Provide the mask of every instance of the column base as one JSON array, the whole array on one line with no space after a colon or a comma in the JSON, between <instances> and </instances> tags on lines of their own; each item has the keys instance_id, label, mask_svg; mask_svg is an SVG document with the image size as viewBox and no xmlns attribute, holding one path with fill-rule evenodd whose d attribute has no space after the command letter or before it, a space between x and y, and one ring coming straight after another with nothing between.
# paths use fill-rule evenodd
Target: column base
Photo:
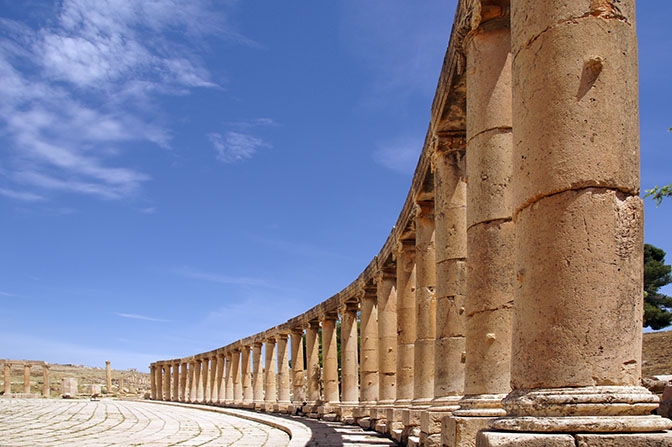
<instances>
[{"instance_id":1,"label":"column base","mask_svg":"<svg viewBox=\"0 0 672 447\"><path fill-rule=\"evenodd\" d=\"M310 418L318 419L319 418L319 414L318 410L321 405L321 403L317 402L312 402L304 405L302 410L305 415Z\"/></svg>"},{"instance_id":2,"label":"column base","mask_svg":"<svg viewBox=\"0 0 672 447\"><path fill-rule=\"evenodd\" d=\"M443 398L432 400L432 406L426 410L422 412L421 417L420 430L420 441L422 445L427 447L434 446L441 446L442 422L444 418L452 415L452 413L460 408L459 403L463 396L450 396Z\"/></svg>"},{"instance_id":3,"label":"column base","mask_svg":"<svg viewBox=\"0 0 672 447\"><path fill-rule=\"evenodd\" d=\"M338 421L340 417L340 407L338 402L333 402L329 403L326 403L318 407L318 417L323 420L330 422Z\"/></svg>"},{"instance_id":4,"label":"column base","mask_svg":"<svg viewBox=\"0 0 672 447\"><path fill-rule=\"evenodd\" d=\"M357 402L353 402L349 403L349 402L344 403L342 402L339 406L340 421L345 424L356 425L356 419L354 415L359 405Z\"/></svg>"},{"instance_id":5,"label":"column base","mask_svg":"<svg viewBox=\"0 0 672 447\"><path fill-rule=\"evenodd\" d=\"M363 405L357 408L353 411L353 415L356 421L356 424L365 429L371 429L373 425L373 420L371 416L372 405L370 404L368 405Z\"/></svg>"},{"instance_id":6,"label":"column base","mask_svg":"<svg viewBox=\"0 0 672 447\"><path fill-rule=\"evenodd\" d=\"M478 435L476 446L481 447L672 447L672 432L613 434L564 434L501 432L489 431L481 431Z\"/></svg>"},{"instance_id":7,"label":"column base","mask_svg":"<svg viewBox=\"0 0 672 447\"><path fill-rule=\"evenodd\" d=\"M663 431L672 428L672 420L651 414L658 406L658 398L644 387L611 386L587 387L544 389L518 390L511 392L502 402L508 416L492 421L491 428L498 430L530 432L601 433L627 433Z\"/></svg>"},{"instance_id":8,"label":"column base","mask_svg":"<svg viewBox=\"0 0 672 447\"><path fill-rule=\"evenodd\" d=\"M402 410L402 420L403 428L400 442L410 445L419 444L420 440L421 427L420 426L422 413L426 410L421 408L411 407L411 408Z\"/></svg>"},{"instance_id":9,"label":"column base","mask_svg":"<svg viewBox=\"0 0 672 447\"><path fill-rule=\"evenodd\" d=\"M273 405L273 412L277 413L286 414L290 411L289 410L290 402L286 401L288 402L278 402Z\"/></svg>"},{"instance_id":10,"label":"column base","mask_svg":"<svg viewBox=\"0 0 672 447\"><path fill-rule=\"evenodd\" d=\"M459 409L453 411L451 415L447 416L442 419L442 424L441 437L443 445L450 447L474 447L478 431L488 428L488 423L493 419L497 417L501 417L506 414L502 407L501 402L505 395L501 394L480 394L478 395L468 395L461 398L456 404L460 405Z\"/></svg>"}]
</instances>

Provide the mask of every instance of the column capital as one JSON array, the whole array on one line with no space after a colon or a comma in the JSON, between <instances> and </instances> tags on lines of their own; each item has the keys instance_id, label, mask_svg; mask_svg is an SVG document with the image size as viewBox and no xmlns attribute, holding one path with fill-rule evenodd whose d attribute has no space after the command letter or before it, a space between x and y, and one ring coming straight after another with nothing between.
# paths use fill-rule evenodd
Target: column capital
<instances>
[{"instance_id":1,"label":"column capital","mask_svg":"<svg viewBox=\"0 0 672 447\"><path fill-rule=\"evenodd\" d=\"M338 313L335 309L334 311L326 311L321 313L320 315L320 319L321 321L330 320L338 320Z\"/></svg>"},{"instance_id":2,"label":"column capital","mask_svg":"<svg viewBox=\"0 0 672 447\"><path fill-rule=\"evenodd\" d=\"M450 131L436 132L432 137L431 146L433 150L432 154L436 156L443 156L454 151L464 151L466 148L466 131L462 130L457 131Z\"/></svg>"},{"instance_id":3,"label":"column capital","mask_svg":"<svg viewBox=\"0 0 672 447\"><path fill-rule=\"evenodd\" d=\"M319 329L320 327L320 320L318 319L313 319L309 321L308 322L308 327L314 329Z\"/></svg>"}]
</instances>

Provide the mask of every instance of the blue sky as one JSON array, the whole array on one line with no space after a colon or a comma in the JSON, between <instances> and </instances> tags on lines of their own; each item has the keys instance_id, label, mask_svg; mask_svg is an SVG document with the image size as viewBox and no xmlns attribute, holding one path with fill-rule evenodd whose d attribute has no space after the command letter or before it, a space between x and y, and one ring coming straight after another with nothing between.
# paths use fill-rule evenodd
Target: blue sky
<instances>
[{"instance_id":1,"label":"blue sky","mask_svg":"<svg viewBox=\"0 0 672 447\"><path fill-rule=\"evenodd\" d=\"M0 0L0 211L3 217L0 263L0 356L102 366L108 358L116 368L146 368L150 361L189 355L221 346L289 319L339 291L355 278L382 246L403 204L428 125L429 111L452 23L456 1L346 0L339 2L146 1L104 0L21 1ZM640 0L638 14L641 78L642 188L671 183L672 150L670 73L672 40L665 20L672 12L669 2ZM672 213L672 200L658 208L647 200L646 240L672 253L668 221Z\"/></svg>"}]
</instances>

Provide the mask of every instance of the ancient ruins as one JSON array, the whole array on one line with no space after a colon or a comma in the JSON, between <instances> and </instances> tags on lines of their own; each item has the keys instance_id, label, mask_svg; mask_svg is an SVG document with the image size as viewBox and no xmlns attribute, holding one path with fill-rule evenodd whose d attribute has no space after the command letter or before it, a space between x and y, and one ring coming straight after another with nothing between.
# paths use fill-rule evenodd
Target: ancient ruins
<instances>
[{"instance_id":1,"label":"ancient ruins","mask_svg":"<svg viewBox=\"0 0 672 447\"><path fill-rule=\"evenodd\" d=\"M262 332L213 350L188 357L154 362L152 366L152 399L206 403L293 414L297 409L311 416L357 424L383 432L409 445L487 446L672 446L672 421L652 414L658 399L641 385L643 207L639 195L638 67L634 0L485 0L460 0L432 109L428 133L409 193L397 222L380 252L350 285L303 314ZM341 322L341 343L339 371L336 323Z\"/></svg>"},{"instance_id":2,"label":"ancient ruins","mask_svg":"<svg viewBox=\"0 0 672 447\"><path fill-rule=\"evenodd\" d=\"M43 383L41 393L43 397L50 397L50 391L49 364L43 361L12 360L6 359L0 359L0 363L4 364L4 396L7 397L11 396L16 397L35 397L40 396L34 393L31 393L31 384L30 377L31 367L40 366L43 372ZM23 367L23 393L12 393L11 386L11 370L13 366Z\"/></svg>"}]
</instances>

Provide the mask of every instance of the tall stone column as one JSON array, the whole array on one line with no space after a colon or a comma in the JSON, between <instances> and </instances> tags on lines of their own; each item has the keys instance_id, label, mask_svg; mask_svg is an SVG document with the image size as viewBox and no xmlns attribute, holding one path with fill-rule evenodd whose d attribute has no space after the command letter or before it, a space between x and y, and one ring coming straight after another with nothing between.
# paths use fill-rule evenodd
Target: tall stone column
<instances>
[{"instance_id":1,"label":"tall stone column","mask_svg":"<svg viewBox=\"0 0 672 447\"><path fill-rule=\"evenodd\" d=\"M110 394L112 393L111 371L110 361L106 361L106 381L107 393Z\"/></svg>"},{"instance_id":2,"label":"tall stone column","mask_svg":"<svg viewBox=\"0 0 672 447\"><path fill-rule=\"evenodd\" d=\"M179 394L178 398L180 402L188 402L187 392L188 392L187 384L188 380L188 376L187 363L185 362L180 362L181 370L179 375L180 379L180 385Z\"/></svg>"},{"instance_id":3,"label":"tall stone column","mask_svg":"<svg viewBox=\"0 0 672 447\"><path fill-rule=\"evenodd\" d=\"M326 420L335 420L337 416L336 412L338 407L339 399L338 360L337 344L336 323L338 316L330 313L322 316L322 347L323 369L324 393L323 404L318 411L322 418Z\"/></svg>"},{"instance_id":4,"label":"tall stone column","mask_svg":"<svg viewBox=\"0 0 672 447\"><path fill-rule=\"evenodd\" d=\"M210 358L202 358L202 367L201 367L203 394L200 400L201 403L205 403L209 402L210 396Z\"/></svg>"},{"instance_id":5,"label":"tall stone column","mask_svg":"<svg viewBox=\"0 0 672 447\"><path fill-rule=\"evenodd\" d=\"M221 404L225 403L226 397L226 383L224 375L225 359L223 353L219 352L216 357L217 367L216 376L217 399L216 403Z\"/></svg>"},{"instance_id":6,"label":"tall stone column","mask_svg":"<svg viewBox=\"0 0 672 447\"><path fill-rule=\"evenodd\" d=\"M195 362L194 380L195 382L195 400L192 399L192 402L197 402L199 403L203 401L204 395L204 382L203 384L204 369L201 359L196 359Z\"/></svg>"},{"instance_id":7,"label":"tall stone column","mask_svg":"<svg viewBox=\"0 0 672 447\"><path fill-rule=\"evenodd\" d=\"M478 430L485 428L490 418L503 414L501 400L510 389L511 336L513 299L513 237L511 181L513 173L512 165L511 56L509 18L505 15L493 18L477 26L465 39L467 99L467 175L469 179L467 190L467 296L465 304L466 352L464 396L460 401L460 407L447 422L445 436L448 446L472 446Z\"/></svg>"},{"instance_id":8,"label":"tall stone column","mask_svg":"<svg viewBox=\"0 0 672 447\"><path fill-rule=\"evenodd\" d=\"M225 374L226 388L225 403L228 405L233 405L234 401L234 397L233 380L234 376L233 369L233 357L232 352L227 352L225 359Z\"/></svg>"},{"instance_id":9,"label":"tall stone column","mask_svg":"<svg viewBox=\"0 0 672 447\"><path fill-rule=\"evenodd\" d=\"M172 401L179 402L180 380L180 373L179 369L181 364L177 361L173 363L173 376L172 381L173 379ZM121 381L120 383L120 392L121 390Z\"/></svg>"},{"instance_id":10,"label":"tall stone column","mask_svg":"<svg viewBox=\"0 0 672 447\"><path fill-rule=\"evenodd\" d=\"M7 396L11 395L11 363L5 361L4 366L4 395Z\"/></svg>"},{"instance_id":11,"label":"tall stone column","mask_svg":"<svg viewBox=\"0 0 672 447\"><path fill-rule=\"evenodd\" d=\"M243 406L247 408L253 404L253 389L251 383L250 356L250 346L246 345L241 348L241 371L242 377L243 399Z\"/></svg>"},{"instance_id":12,"label":"tall stone column","mask_svg":"<svg viewBox=\"0 0 672 447\"><path fill-rule=\"evenodd\" d=\"M197 390L198 386L197 384L199 379L196 373L197 362L192 360L189 365L189 377L188 375L189 383L189 402L192 403L197 402Z\"/></svg>"},{"instance_id":13,"label":"tall stone column","mask_svg":"<svg viewBox=\"0 0 672 447\"><path fill-rule=\"evenodd\" d=\"M253 343L252 354L252 362L253 374L252 378L253 390L253 402L255 408L263 408L264 398L264 382L262 372L262 358L261 360L262 343Z\"/></svg>"},{"instance_id":14,"label":"tall stone column","mask_svg":"<svg viewBox=\"0 0 672 447\"><path fill-rule=\"evenodd\" d=\"M43 397L45 397L49 398L50 396L50 386L49 369L49 365L45 364L43 366L43 382L42 393Z\"/></svg>"},{"instance_id":15,"label":"tall stone column","mask_svg":"<svg viewBox=\"0 0 672 447\"><path fill-rule=\"evenodd\" d=\"M396 265L392 264L384 266L376 279L377 291L378 326L379 393L375 418L376 420L375 430L387 434L390 425L387 418L388 409L392 409L396 396L397 337L397 302L396 279Z\"/></svg>"},{"instance_id":16,"label":"tall stone column","mask_svg":"<svg viewBox=\"0 0 672 447\"><path fill-rule=\"evenodd\" d=\"M152 364L150 366L150 381L151 399L153 400L157 400L157 395L156 370L156 366ZM7 394L7 392L4 393Z\"/></svg>"},{"instance_id":17,"label":"tall stone column","mask_svg":"<svg viewBox=\"0 0 672 447\"><path fill-rule=\"evenodd\" d=\"M292 379L293 393L293 405L290 412L294 413L295 409L301 407L305 400L305 389L304 391L305 379L304 350L303 347L303 329L299 328L291 330Z\"/></svg>"},{"instance_id":18,"label":"tall stone column","mask_svg":"<svg viewBox=\"0 0 672 447\"><path fill-rule=\"evenodd\" d=\"M658 400L640 385L641 368L643 239L642 234L642 204L639 198L639 149L637 55L634 1L610 2L520 0L512 4L514 164L513 202L516 230L514 253L516 278L511 381L513 390L504 401L507 417L492 422L493 428L522 433L482 433L479 445L521 445L515 438L527 437L529 445L587 446L672 446L670 433L643 433L670 428L671 421L649 414Z\"/></svg>"},{"instance_id":19,"label":"tall stone column","mask_svg":"<svg viewBox=\"0 0 672 447\"><path fill-rule=\"evenodd\" d=\"M163 366L164 370L164 385L165 399L166 401L170 401L172 400L171 395L171 364L168 363Z\"/></svg>"},{"instance_id":20,"label":"tall stone column","mask_svg":"<svg viewBox=\"0 0 672 447\"><path fill-rule=\"evenodd\" d=\"M365 428L371 428L371 410L375 408L377 402L379 389L378 363L378 323L376 302L377 292L375 285L369 284L364 289L361 301L360 328L360 408L354 413L359 425Z\"/></svg>"},{"instance_id":21,"label":"tall stone column","mask_svg":"<svg viewBox=\"0 0 672 447\"><path fill-rule=\"evenodd\" d=\"M437 444L441 442L442 419L460 407L458 403L464 393L464 368L466 344L465 312L467 264L467 217L466 207L467 185L465 159L466 138L463 130L436 136L432 165L434 174L435 204L435 224L437 279L436 286L437 302L435 356L434 398L430 410L422 416L421 431L426 433L431 443Z\"/></svg>"},{"instance_id":22,"label":"tall stone column","mask_svg":"<svg viewBox=\"0 0 672 447\"><path fill-rule=\"evenodd\" d=\"M319 361L319 344L318 333L320 325L319 320L314 320L309 322L308 328L306 330L307 383L307 407L303 412L316 416L318 407L321 401L320 390L320 381L321 375Z\"/></svg>"},{"instance_id":23,"label":"tall stone column","mask_svg":"<svg viewBox=\"0 0 672 447\"><path fill-rule=\"evenodd\" d=\"M348 302L342 307L341 342L341 382L342 386L341 393L340 417L342 422L351 423L355 422L353 411L359 404L358 375L358 342L357 319L358 303L354 302Z\"/></svg>"},{"instance_id":24,"label":"tall stone column","mask_svg":"<svg viewBox=\"0 0 672 447\"><path fill-rule=\"evenodd\" d=\"M288 333L282 333L278 335L277 342L277 354L278 376L278 403L274 409L275 410L283 413L287 412L290 404L290 391L289 368L289 352Z\"/></svg>"},{"instance_id":25,"label":"tall stone column","mask_svg":"<svg viewBox=\"0 0 672 447\"><path fill-rule=\"evenodd\" d=\"M218 395L219 389L217 381L218 367L218 360L216 355L211 358L210 363L211 367L210 380L209 389L210 387L210 392L208 401L212 404L218 403Z\"/></svg>"},{"instance_id":26,"label":"tall stone column","mask_svg":"<svg viewBox=\"0 0 672 447\"><path fill-rule=\"evenodd\" d=\"M156 366L156 382L157 400L162 401L164 400L163 376L163 367L161 364L157 365Z\"/></svg>"},{"instance_id":27,"label":"tall stone column","mask_svg":"<svg viewBox=\"0 0 672 447\"><path fill-rule=\"evenodd\" d=\"M242 380L240 358L240 350L234 350L232 353L232 371L233 393L233 401L236 406L241 406L243 397Z\"/></svg>"},{"instance_id":28,"label":"tall stone column","mask_svg":"<svg viewBox=\"0 0 672 447\"><path fill-rule=\"evenodd\" d=\"M28 364L24 364L24 393L28 394L29 392L30 394L30 372L31 366Z\"/></svg>"},{"instance_id":29,"label":"tall stone column","mask_svg":"<svg viewBox=\"0 0 672 447\"><path fill-rule=\"evenodd\" d=\"M414 350L416 334L415 292L416 286L415 239L401 239L395 252L397 269L396 279L397 299L397 354L396 377L396 397L393 410L388 410L387 417L391 435L396 441L401 442L413 425L412 424L411 415L409 410L413 396L414 370Z\"/></svg>"},{"instance_id":30,"label":"tall stone column","mask_svg":"<svg viewBox=\"0 0 672 447\"><path fill-rule=\"evenodd\" d=\"M265 369L264 392L265 411L273 411L273 407L277 401L276 374L275 338L270 338L266 340L264 348L265 354Z\"/></svg>"}]
</instances>

